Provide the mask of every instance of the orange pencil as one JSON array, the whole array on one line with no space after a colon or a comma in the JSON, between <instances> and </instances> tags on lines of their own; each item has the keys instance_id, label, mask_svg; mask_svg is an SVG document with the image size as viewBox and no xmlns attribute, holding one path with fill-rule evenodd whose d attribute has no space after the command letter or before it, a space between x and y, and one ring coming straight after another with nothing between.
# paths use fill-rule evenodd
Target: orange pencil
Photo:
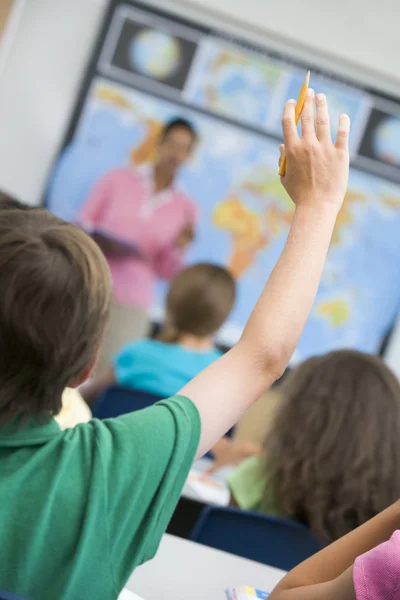
<instances>
[{"instance_id":1,"label":"orange pencil","mask_svg":"<svg viewBox=\"0 0 400 600\"><path fill-rule=\"evenodd\" d=\"M307 90L309 86L310 75L310 71L308 71L305 78L304 82L301 88L297 103L296 104L295 113L295 117L296 125L298 124L304 105L306 97ZM286 165L287 161L285 153L282 157L279 168L279 175L281 176L285 175L286 169Z\"/></svg>"}]
</instances>

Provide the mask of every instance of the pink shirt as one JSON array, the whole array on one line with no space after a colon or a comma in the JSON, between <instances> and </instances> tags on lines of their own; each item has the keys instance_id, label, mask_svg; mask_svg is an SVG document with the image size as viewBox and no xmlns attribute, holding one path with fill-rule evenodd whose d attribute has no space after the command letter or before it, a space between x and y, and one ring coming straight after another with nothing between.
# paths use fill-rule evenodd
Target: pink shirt
<instances>
[{"instance_id":1,"label":"pink shirt","mask_svg":"<svg viewBox=\"0 0 400 600\"><path fill-rule=\"evenodd\" d=\"M382 544L356 559L353 571L353 578L356 596L357 600L400 600L400 531L396 531L388 542Z\"/></svg>"},{"instance_id":2,"label":"pink shirt","mask_svg":"<svg viewBox=\"0 0 400 600\"><path fill-rule=\"evenodd\" d=\"M112 238L132 245L139 250L140 257L107 257L112 275L115 299L122 304L148 308L152 300L153 284L157 277L169 280L182 268L183 252L175 248L175 240L185 226L194 225L196 218L196 207L186 194L175 185L158 193L155 193L152 167L142 166L135 168L122 168L111 171L98 182L85 204L78 219L81 226L89 233L102 233Z\"/></svg>"}]
</instances>

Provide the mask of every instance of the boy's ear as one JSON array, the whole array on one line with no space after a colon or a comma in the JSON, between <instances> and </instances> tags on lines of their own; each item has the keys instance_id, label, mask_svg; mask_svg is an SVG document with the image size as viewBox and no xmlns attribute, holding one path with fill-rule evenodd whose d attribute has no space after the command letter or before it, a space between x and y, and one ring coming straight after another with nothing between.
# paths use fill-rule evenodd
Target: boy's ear
<instances>
[{"instance_id":1,"label":"boy's ear","mask_svg":"<svg viewBox=\"0 0 400 600\"><path fill-rule=\"evenodd\" d=\"M74 378L68 383L68 387L73 389L77 388L90 378L93 374L99 357L99 349L95 352L95 356L93 360L78 376Z\"/></svg>"}]
</instances>

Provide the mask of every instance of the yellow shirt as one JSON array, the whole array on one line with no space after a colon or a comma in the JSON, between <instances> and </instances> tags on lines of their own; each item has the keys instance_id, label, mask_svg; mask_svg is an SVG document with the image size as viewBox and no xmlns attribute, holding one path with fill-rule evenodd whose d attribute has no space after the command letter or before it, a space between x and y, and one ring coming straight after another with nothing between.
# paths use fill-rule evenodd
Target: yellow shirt
<instances>
[{"instance_id":1,"label":"yellow shirt","mask_svg":"<svg viewBox=\"0 0 400 600\"><path fill-rule=\"evenodd\" d=\"M62 410L55 418L61 430L72 428L81 423L86 423L92 419L92 415L90 409L77 390L68 388L63 392L62 403Z\"/></svg>"}]
</instances>

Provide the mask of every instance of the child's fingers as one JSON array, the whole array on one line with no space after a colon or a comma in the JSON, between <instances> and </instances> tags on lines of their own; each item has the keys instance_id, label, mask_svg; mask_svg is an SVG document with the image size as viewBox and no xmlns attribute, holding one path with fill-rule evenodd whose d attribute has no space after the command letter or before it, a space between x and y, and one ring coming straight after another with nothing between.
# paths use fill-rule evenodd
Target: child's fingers
<instances>
[{"instance_id":1,"label":"child's fingers","mask_svg":"<svg viewBox=\"0 0 400 600\"><path fill-rule=\"evenodd\" d=\"M286 102L282 119L282 125L284 140L284 145L288 147L299 139L295 118L295 112L296 100L290 100Z\"/></svg>"},{"instance_id":2,"label":"child's fingers","mask_svg":"<svg viewBox=\"0 0 400 600\"><path fill-rule=\"evenodd\" d=\"M314 90L310 88L307 91L306 99L304 105L301 115L302 134L303 138L311 140L315 138L316 135L315 130L314 103Z\"/></svg>"},{"instance_id":3,"label":"child's fingers","mask_svg":"<svg viewBox=\"0 0 400 600\"><path fill-rule=\"evenodd\" d=\"M317 136L320 142L331 142L330 121L328 107L328 105L325 94L316 94L316 128Z\"/></svg>"},{"instance_id":4,"label":"child's fingers","mask_svg":"<svg viewBox=\"0 0 400 600\"><path fill-rule=\"evenodd\" d=\"M346 114L342 114L339 118L339 125L337 133L336 142L336 148L342 150L348 151L349 140L350 126L350 117Z\"/></svg>"}]
</instances>

